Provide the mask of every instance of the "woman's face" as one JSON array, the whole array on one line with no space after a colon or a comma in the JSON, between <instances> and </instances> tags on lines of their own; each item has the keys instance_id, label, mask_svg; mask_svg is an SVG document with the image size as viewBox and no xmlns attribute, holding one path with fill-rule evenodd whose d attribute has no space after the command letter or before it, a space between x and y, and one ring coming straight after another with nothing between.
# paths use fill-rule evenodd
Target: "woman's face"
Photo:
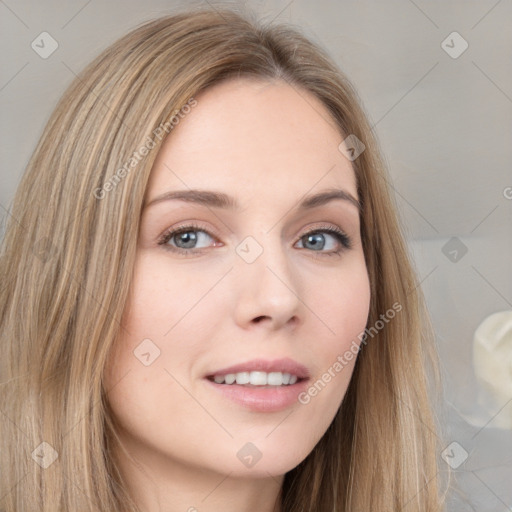
<instances>
[{"instance_id":1,"label":"woman's face","mask_svg":"<svg viewBox=\"0 0 512 512\"><path fill-rule=\"evenodd\" d=\"M120 434L129 452L144 465L174 474L177 468L209 471L243 477L282 475L299 464L314 448L332 421L346 392L355 362L341 357L357 343L366 324L370 301L369 283L361 241L358 206L356 180L351 164L337 148L343 139L322 104L311 94L280 81L268 83L239 79L221 83L196 97L197 105L174 127L158 155L149 182L142 218L130 300L124 313L123 327L105 376L110 406L122 429ZM338 191L338 197L311 199L319 193Z\"/></svg>"}]
</instances>

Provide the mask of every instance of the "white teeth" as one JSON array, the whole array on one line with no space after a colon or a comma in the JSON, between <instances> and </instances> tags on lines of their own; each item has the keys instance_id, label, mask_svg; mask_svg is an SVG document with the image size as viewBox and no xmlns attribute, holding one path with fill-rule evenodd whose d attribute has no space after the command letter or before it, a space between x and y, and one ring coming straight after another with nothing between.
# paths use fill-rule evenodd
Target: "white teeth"
<instances>
[{"instance_id":1,"label":"white teeth","mask_svg":"<svg viewBox=\"0 0 512 512\"><path fill-rule=\"evenodd\" d=\"M270 385L275 385L279 386L282 385L283 381L282 374L281 372L272 372L268 374L267 379L267 384Z\"/></svg>"},{"instance_id":2,"label":"white teeth","mask_svg":"<svg viewBox=\"0 0 512 512\"><path fill-rule=\"evenodd\" d=\"M273 386L292 385L296 383L298 379L298 377L289 373L273 372L252 371L250 372L240 372L235 374L219 375L215 375L213 378L214 382L218 384L226 384L230 385L235 383L239 385L244 385L249 384L255 386L264 386L268 385Z\"/></svg>"},{"instance_id":3,"label":"white teeth","mask_svg":"<svg viewBox=\"0 0 512 512\"><path fill-rule=\"evenodd\" d=\"M242 372L236 374L236 383L240 385L247 384L250 382L250 376L249 372Z\"/></svg>"},{"instance_id":4,"label":"white teeth","mask_svg":"<svg viewBox=\"0 0 512 512\"><path fill-rule=\"evenodd\" d=\"M225 383L228 384L232 384L234 383L236 379L236 375L234 374L227 374L225 377Z\"/></svg>"},{"instance_id":5,"label":"white teeth","mask_svg":"<svg viewBox=\"0 0 512 512\"><path fill-rule=\"evenodd\" d=\"M253 385L267 385L267 373L258 371L253 371L251 372L250 373L250 384Z\"/></svg>"}]
</instances>

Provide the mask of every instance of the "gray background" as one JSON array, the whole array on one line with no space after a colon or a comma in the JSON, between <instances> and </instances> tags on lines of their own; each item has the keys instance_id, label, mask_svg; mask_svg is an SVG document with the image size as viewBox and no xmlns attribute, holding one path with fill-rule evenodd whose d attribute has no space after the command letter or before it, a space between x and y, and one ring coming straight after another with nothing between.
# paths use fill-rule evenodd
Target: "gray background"
<instances>
[{"instance_id":1,"label":"gray background","mask_svg":"<svg viewBox=\"0 0 512 512\"><path fill-rule=\"evenodd\" d=\"M445 429L446 445L455 441L455 485L449 496L450 511L512 511L512 430L496 426L497 418L512 417L512 400L482 407L476 403L481 390L472 365L473 331L492 312L512 310L512 199L508 199L512 185L511 121L512 117L512 6L510 1L431 1L393 0L384 2L346 1L267 0L246 2L263 19L294 23L330 53L355 84L384 151L410 247L433 320L441 356L445 390L445 407L438 412ZM7 0L0 2L2 44L0 90L2 112L1 139L0 214L3 226L17 184L53 107L73 77L100 51L141 22L171 12L185 2L154 0L74 1L54 0L41 2ZM58 42L58 49L44 60L30 46L45 30ZM442 42L455 30L470 46L455 59L442 48ZM455 236L456 261L451 260L445 244ZM444 44L452 46L451 53L461 50L462 40L452 37ZM214 6L240 4L243 2L208 2Z\"/></svg>"}]
</instances>

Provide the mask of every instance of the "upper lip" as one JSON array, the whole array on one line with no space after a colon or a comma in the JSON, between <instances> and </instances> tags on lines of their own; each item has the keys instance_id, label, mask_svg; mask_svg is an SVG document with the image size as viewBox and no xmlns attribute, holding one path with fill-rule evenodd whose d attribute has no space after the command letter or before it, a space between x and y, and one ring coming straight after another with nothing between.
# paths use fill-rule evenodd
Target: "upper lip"
<instances>
[{"instance_id":1,"label":"upper lip","mask_svg":"<svg viewBox=\"0 0 512 512\"><path fill-rule=\"evenodd\" d=\"M261 371L269 373L272 372L279 372L292 374L302 379L309 378L309 372L306 367L290 358L283 358L274 360L256 359L252 360L216 370L208 374L207 377L212 377L218 375L236 374L242 372Z\"/></svg>"}]
</instances>

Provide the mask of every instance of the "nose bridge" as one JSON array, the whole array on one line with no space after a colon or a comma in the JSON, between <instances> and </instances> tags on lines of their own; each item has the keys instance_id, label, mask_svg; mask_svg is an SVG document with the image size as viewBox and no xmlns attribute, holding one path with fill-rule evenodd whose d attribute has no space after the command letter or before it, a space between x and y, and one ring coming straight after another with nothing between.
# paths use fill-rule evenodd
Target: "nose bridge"
<instances>
[{"instance_id":1,"label":"nose bridge","mask_svg":"<svg viewBox=\"0 0 512 512\"><path fill-rule=\"evenodd\" d=\"M247 236L236 248L237 256L235 266L235 278L237 285L237 294L238 298L236 306L237 320L242 323L265 317L269 319L276 325L282 325L298 314L298 308L300 302L297 276L293 274L289 255L280 238L274 230L268 234L261 230L257 240L254 236Z\"/></svg>"}]
</instances>

